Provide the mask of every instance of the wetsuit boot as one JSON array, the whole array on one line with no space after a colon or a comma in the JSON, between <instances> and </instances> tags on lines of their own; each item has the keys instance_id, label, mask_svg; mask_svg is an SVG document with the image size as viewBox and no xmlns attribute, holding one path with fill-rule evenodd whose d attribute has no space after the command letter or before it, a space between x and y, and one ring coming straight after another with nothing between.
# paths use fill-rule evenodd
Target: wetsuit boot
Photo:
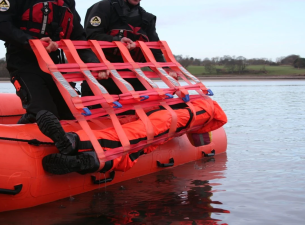
<instances>
[{"instance_id":1,"label":"wetsuit boot","mask_svg":"<svg viewBox=\"0 0 305 225\"><path fill-rule=\"evenodd\" d=\"M95 152L96 151L89 151L85 152L82 152L75 155L65 155L58 153L48 155L43 158L42 163L44 170L53 174L61 175L73 172L77 172L81 174L92 173L98 170L100 165L99 161Z\"/></svg>"},{"instance_id":2,"label":"wetsuit boot","mask_svg":"<svg viewBox=\"0 0 305 225\"><path fill-rule=\"evenodd\" d=\"M63 129L59 121L55 115L48 111L44 110L38 112L36 116L37 122L41 132L53 140L60 153L51 154L44 157L42 161L42 164L45 171L55 174L65 174L73 172L77 172L83 174L94 172L99 169L100 164L95 151L90 151L78 153L79 136L75 133L70 132L66 133Z\"/></svg>"},{"instance_id":3,"label":"wetsuit boot","mask_svg":"<svg viewBox=\"0 0 305 225\"><path fill-rule=\"evenodd\" d=\"M36 116L37 124L42 133L44 134L54 141L55 146L56 146L61 154L68 155L75 155L78 151L77 145L79 142L79 138L77 134L69 132L70 133L66 133L63 129L59 121L55 115L49 111L45 110L42 110L38 112Z\"/></svg>"},{"instance_id":4,"label":"wetsuit boot","mask_svg":"<svg viewBox=\"0 0 305 225\"><path fill-rule=\"evenodd\" d=\"M23 114L17 123L18 124L27 124L34 123L36 122L36 118L34 114L28 113L24 113L26 114Z\"/></svg>"}]
</instances>

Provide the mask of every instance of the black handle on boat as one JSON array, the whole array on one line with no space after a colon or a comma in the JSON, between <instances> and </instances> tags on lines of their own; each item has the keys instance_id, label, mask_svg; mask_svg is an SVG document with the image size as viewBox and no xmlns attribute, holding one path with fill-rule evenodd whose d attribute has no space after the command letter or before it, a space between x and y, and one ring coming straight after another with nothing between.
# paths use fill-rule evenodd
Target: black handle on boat
<instances>
[{"instance_id":1,"label":"black handle on boat","mask_svg":"<svg viewBox=\"0 0 305 225\"><path fill-rule=\"evenodd\" d=\"M94 184L103 184L105 183L110 182L114 179L115 173L115 171L111 171L113 172L110 172L110 177L105 179L98 180L97 181L95 176L91 176L91 178Z\"/></svg>"},{"instance_id":2,"label":"black handle on boat","mask_svg":"<svg viewBox=\"0 0 305 225\"><path fill-rule=\"evenodd\" d=\"M170 167L174 166L174 159L172 158L170 159L168 164L161 164L158 160L157 162L157 166L160 167Z\"/></svg>"},{"instance_id":3,"label":"black handle on boat","mask_svg":"<svg viewBox=\"0 0 305 225\"><path fill-rule=\"evenodd\" d=\"M210 157L215 156L216 152L215 150L212 150L211 153L207 154L205 152L201 152L203 153L204 157Z\"/></svg>"},{"instance_id":4,"label":"black handle on boat","mask_svg":"<svg viewBox=\"0 0 305 225\"><path fill-rule=\"evenodd\" d=\"M14 190L4 189L0 189L0 194L2 194L15 195L20 193L22 189L23 185L21 184L19 185L14 186Z\"/></svg>"}]
</instances>

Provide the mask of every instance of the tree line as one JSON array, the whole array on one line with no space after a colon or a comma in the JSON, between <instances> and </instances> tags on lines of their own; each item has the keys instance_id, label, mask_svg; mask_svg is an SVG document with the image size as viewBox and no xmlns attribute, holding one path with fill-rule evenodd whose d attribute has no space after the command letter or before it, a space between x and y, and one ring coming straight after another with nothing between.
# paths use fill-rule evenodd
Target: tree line
<instances>
[{"instance_id":1,"label":"tree line","mask_svg":"<svg viewBox=\"0 0 305 225\"><path fill-rule=\"evenodd\" d=\"M258 58L246 59L245 57L241 56L238 57L226 55L222 57L216 57L200 59L186 56L185 58L181 55L175 55L176 60L184 67L186 68L189 66L204 66L207 73L236 73L241 74L251 72L253 73L253 71L250 71L246 68L250 65L265 65L275 66L284 65L288 65L292 66L296 68L305 68L305 58L302 58L298 55L291 55L283 57L278 57L275 62L270 59L264 58ZM9 74L6 68L6 62L4 57L0 61L0 78L8 78ZM263 66L261 70L255 72L259 72L263 73L266 72Z\"/></svg>"},{"instance_id":2,"label":"tree line","mask_svg":"<svg viewBox=\"0 0 305 225\"><path fill-rule=\"evenodd\" d=\"M226 55L222 57L217 57L200 59L186 56L185 58L181 55L175 55L176 60L184 67L186 68L189 66L204 66L207 73L236 73L240 74L254 71L249 71L247 68L250 65L262 65L262 69L257 72L262 72L262 73L266 72L264 65L276 66L285 65L292 66L296 68L305 68L305 58L302 58L298 55L287 55L289 56L278 57L275 62L270 59L264 58L258 58L246 59L245 57L241 56L238 57Z\"/></svg>"}]
</instances>

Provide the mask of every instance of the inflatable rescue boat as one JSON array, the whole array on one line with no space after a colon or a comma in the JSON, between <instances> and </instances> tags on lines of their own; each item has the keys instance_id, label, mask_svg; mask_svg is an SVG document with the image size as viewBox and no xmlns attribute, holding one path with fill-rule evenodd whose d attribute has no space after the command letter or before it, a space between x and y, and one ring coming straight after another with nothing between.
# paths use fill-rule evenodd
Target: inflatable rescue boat
<instances>
[{"instance_id":1,"label":"inflatable rescue boat","mask_svg":"<svg viewBox=\"0 0 305 225\"><path fill-rule=\"evenodd\" d=\"M137 42L137 46L142 52L146 59L147 63L138 63L133 61L126 47L120 42L76 41L62 40L57 43L65 53L68 63L64 64L54 64L40 40L30 40L31 44L42 70L50 74L54 80L76 120L60 121L66 132L73 132L79 134L81 145L79 151L95 150L101 165L97 172L85 174L73 173L62 175L57 175L45 172L42 165L42 160L45 156L59 152L50 138L41 133L36 123L32 124L16 124L19 119L25 112L21 105L20 99L14 94L0 94L0 177L0 212L30 207L68 197L99 188L101 184L112 184L158 171L165 168L179 165L205 157L211 157L226 151L227 143L226 135L222 126L227 122L226 116L218 104L210 98L212 91L207 88L176 61L166 42ZM96 79L99 70L109 70L112 78L123 93L119 95L111 95ZM77 49L91 49L99 59L100 63L84 64L77 54ZM111 63L105 58L102 48L117 48L123 57L124 63ZM78 82L87 81L94 95L82 97L71 87L69 82ZM147 90L137 91L123 78L137 78ZM155 62L151 49L161 49L166 59L166 63ZM163 67L170 68L178 73L178 80L171 77ZM160 88L151 78L161 79L168 87ZM148 67L152 70L148 72L141 71L142 67ZM135 114L123 114L131 109ZM100 103L100 108L89 107ZM187 84L183 86L179 81Z\"/></svg>"}]
</instances>

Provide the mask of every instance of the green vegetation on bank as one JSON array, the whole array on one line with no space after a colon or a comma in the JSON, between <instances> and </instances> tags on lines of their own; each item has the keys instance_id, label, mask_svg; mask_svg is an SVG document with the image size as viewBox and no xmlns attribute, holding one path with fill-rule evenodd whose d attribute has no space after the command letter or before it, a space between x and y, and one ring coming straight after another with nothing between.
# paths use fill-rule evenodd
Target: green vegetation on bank
<instances>
[{"instance_id":1,"label":"green vegetation on bank","mask_svg":"<svg viewBox=\"0 0 305 225\"><path fill-rule=\"evenodd\" d=\"M256 76L263 75L294 75L305 74L305 69L298 69L291 66L283 65L284 66L279 66L259 65L248 65L247 68L247 72L245 73L240 74L237 72L230 73L226 72L225 67L226 66L216 66L215 70L214 72L210 73L207 72L205 66L189 66L188 65L187 70L194 75L229 75L227 74L236 75L258 75ZM218 74L216 71L219 71Z\"/></svg>"},{"instance_id":2,"label":"green vegetation on bank","mask_svg":"<svg viewBox=\"0 0 305 225\"><path fill-rule=\"evenodd\" d=\"M276 60L276 63L264 58L252 59L247 59L241 56L239 57L230 56L216 57L210 59L206 58L202 60L189 57L183 57L180 55L175 56L177 61L183 66L191 73L198 76L215 76L240 75L238 76L248 75L260 77L261 76L288 76L305 75L305 59L297 55L290 55L286 57L281 57ZM6 68L6 62L4 58L0 59L0 81L7 80L9 79L9 74ZM148 67L142 70L150 70Z\"/></svg>"},{"instance_id":3,"label":"green vegetation on bank","mask_svg":"<svg viewBox=\"0 0 305 225\"><path fill-rule=\"evenodd\" d=\"M240 76L245 75L266 76L271 75L282 76L286 75L287 76L305 75L305 59L297 55L291 55L284 57L278 57L275 63L269 59L263 58L257 58L247 59L241 56L238 57L226 55L222 57L214 57L210 59L206 58L202 60L191 57L184 57L180 55L175 56L178 62L192 73L195 75L238 75Z\"/></svg>"}]
</instances>

